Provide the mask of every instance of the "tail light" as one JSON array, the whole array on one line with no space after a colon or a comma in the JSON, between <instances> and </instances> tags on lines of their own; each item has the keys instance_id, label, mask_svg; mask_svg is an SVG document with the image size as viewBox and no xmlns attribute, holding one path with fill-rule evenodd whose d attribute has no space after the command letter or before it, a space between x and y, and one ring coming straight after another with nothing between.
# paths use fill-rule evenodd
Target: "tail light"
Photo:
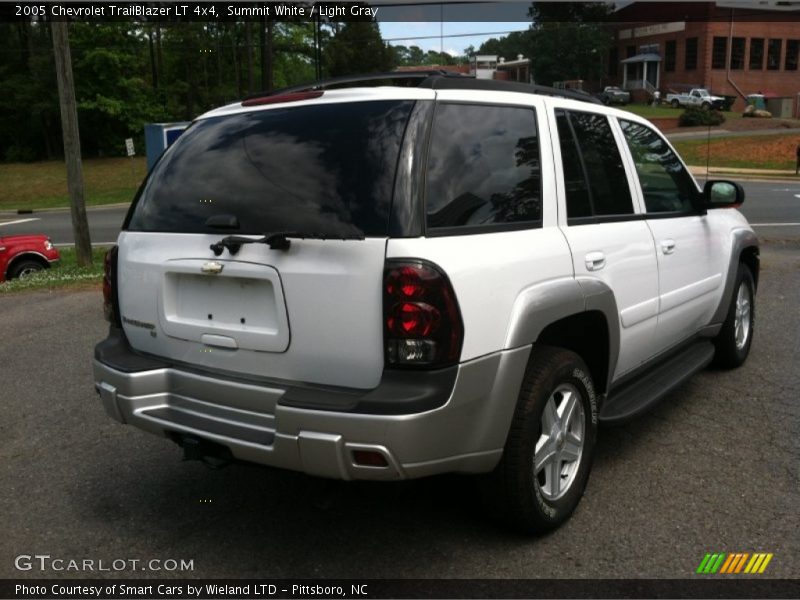
<instances>
[{"instance_id":1,"label":"tail light","mask_svg":"<svg viewBox=\"0 0 800 600\"><path fill-rule=\"evenodd\" d=\"M452 287L446 276L434 265L421 261L388 261L384 271L383 307L385 360L387 367L400 367L434 369L455 364L459 360L463 339L463 327L459 307Z\"/></svg>"},{"instance_id":2,"label":"tail light","mask_svg":"<svg viewBox=\"0 0 800 600\"><path fill-rule=\"evenodd\" d=\"M106 252L104 259L103 293L104 305L104 317L111 323L119 327L121 326L121 321L119 313L118 297L117 292L117 268L118 246L114 245Z\"/></svg>"}]
</instances>

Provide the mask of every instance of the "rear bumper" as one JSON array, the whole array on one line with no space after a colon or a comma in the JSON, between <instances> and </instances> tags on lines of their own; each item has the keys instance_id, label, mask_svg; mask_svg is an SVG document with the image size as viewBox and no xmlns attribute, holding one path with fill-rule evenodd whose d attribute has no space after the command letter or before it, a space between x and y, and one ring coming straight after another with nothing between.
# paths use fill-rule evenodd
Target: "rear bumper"
<instances>
[{"instance_id":1,"label":"rear bumper","mask_svg":"<svg viewBox=\"0 0 800 600\"><path fill-rule=\"evenodd\" d=\"M116 420L158 435L188 434L227 446L234 458L329 478L387 480L412 478L447 472L473 473L491 471L500 459L530 351L529 347L495 353L454 367L451 373L432 378L419 374L406 374L403 379L385 380L374 390L362 392L293 387L279 383L269 384L246 382L221 375L195 372L133 353L125 343L110 339L117 346L96 352L94 363L95 385L107 413ZM386 459L387 467L363 466L355 462L353 452L361 449L378 453ZM407 411L397 415L399 406Z\"/></svg>"}]
</instances>

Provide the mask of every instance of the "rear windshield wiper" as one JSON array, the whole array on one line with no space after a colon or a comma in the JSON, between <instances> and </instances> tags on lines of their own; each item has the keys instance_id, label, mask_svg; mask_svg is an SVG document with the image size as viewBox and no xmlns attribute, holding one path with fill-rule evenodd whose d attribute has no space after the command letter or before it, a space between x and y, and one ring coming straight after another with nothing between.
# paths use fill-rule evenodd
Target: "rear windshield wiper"
<instances>
[{"instance_id":1,"label":"rear windshield wiper","mask_svg":"<svg viewBox=\"0 0 800 600\"><path fill-rule=\"evenodd\" d=\"M220 256L226 247L232 255L236 255L243 244L254 243L263 243L268 245L270 249L283 250L288 250L291 244L289 238L302 239L311 239L326 240L330 239L347 240L364 240L364 234L333 234L310 232L283 231L266 234L261 238L251 238L233 235L228 236L209 246L216 256Z\"/></svg>"}]
</instances>

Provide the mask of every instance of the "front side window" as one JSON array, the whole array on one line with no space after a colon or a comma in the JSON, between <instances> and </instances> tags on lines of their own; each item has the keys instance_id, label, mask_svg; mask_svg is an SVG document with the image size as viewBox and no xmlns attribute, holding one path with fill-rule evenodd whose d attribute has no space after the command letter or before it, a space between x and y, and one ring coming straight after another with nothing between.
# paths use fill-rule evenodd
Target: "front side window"
<instances>
[{"instance_id":1,"label":"front side window","mask_svg":"<svg viewBox=\"0 0 800 600\"><path fill-rule=\"evenodd\" d=\"M530 108L442 103L437 105L428 157L426 192L427 227L434 229L476 227L517 223L540 223L542 215L539 142L534 110Z\"/></svg>"},{"instance_id":2,"label":"front side window","mask_svg":"<svg viewBox=\"0 0 800 600\"><path fill-rule=\"evenodd\" d=\"M633 206L627 179L620 154L607 117L603 115L583 112L557 110L556 115L566 193L568 219L591 217L623 216L633 214Z\"/></svg>"},{"instance_id":3,"label":"front side window","mask_svg":"<svg viewBox=\"0 0 800 600\"><path fill-rule=\"evenodd\" d=\"M634 161L644 197L647 213L680 212L689 212L692 208L692 201L697 190L691 177L677 156L659 134L648 127L628 121L619 120Z\"/></svg>"}]
</instances>

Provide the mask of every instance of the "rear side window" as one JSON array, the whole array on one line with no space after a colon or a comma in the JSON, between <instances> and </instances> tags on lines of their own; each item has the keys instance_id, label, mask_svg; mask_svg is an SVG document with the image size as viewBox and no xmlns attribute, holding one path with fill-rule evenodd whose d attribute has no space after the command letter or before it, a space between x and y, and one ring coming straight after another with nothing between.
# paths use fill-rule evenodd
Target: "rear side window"
<instances>
[{"instance_id":1,"label":"rear side window","mask_svg":"<svg viewBox=\"0 0 800 600\"><path fill-rule=\"evenodd\" d=\"M437 105L429 150L425 198L428 228L444 233L465 232L474 228L516 228L540 224L542 216L539 142L534 110L530 108L442 103Z\"/></svg>"},{"instance_id":2,"label":"rear side window","mask_svg":"<svg viewBox=\"0 0 800 600\"><path fill-rule=\"evenodd\" d=\"M557 110L556 114L566 192L568 218L624 216L633 213L633 205L627 178L618 147L606 116L592 113Z\"/></svg>"},{"instance_id":3,"label":"rear side window","mask_svg":"<svg viewBox=\"0 0 800 600\"><path fill-rule=\"evenodd\" d=\"M128 230L191 233L220 233L204 224L213 215L235 215L240 223L239 233L258 234L281 231L329 234L386 236L398 153L413 101L375 101L272 109L201 120L187 130L154 169L140 193L127 225Z\"/></svg>"},{"instance_id":4,"label":"rear side window","mask_svg":"<svg viewBox=\"0 0 800 600\"><path fill-rule=\"evenodd\" d=\"M647 213L672 212L686 212L692 210L692 200L697 191L691 176L678 158L661 136L648 127L628 121L620 120L622 129L634 160L646 207Z\"/></svg>"}]
</instances>

